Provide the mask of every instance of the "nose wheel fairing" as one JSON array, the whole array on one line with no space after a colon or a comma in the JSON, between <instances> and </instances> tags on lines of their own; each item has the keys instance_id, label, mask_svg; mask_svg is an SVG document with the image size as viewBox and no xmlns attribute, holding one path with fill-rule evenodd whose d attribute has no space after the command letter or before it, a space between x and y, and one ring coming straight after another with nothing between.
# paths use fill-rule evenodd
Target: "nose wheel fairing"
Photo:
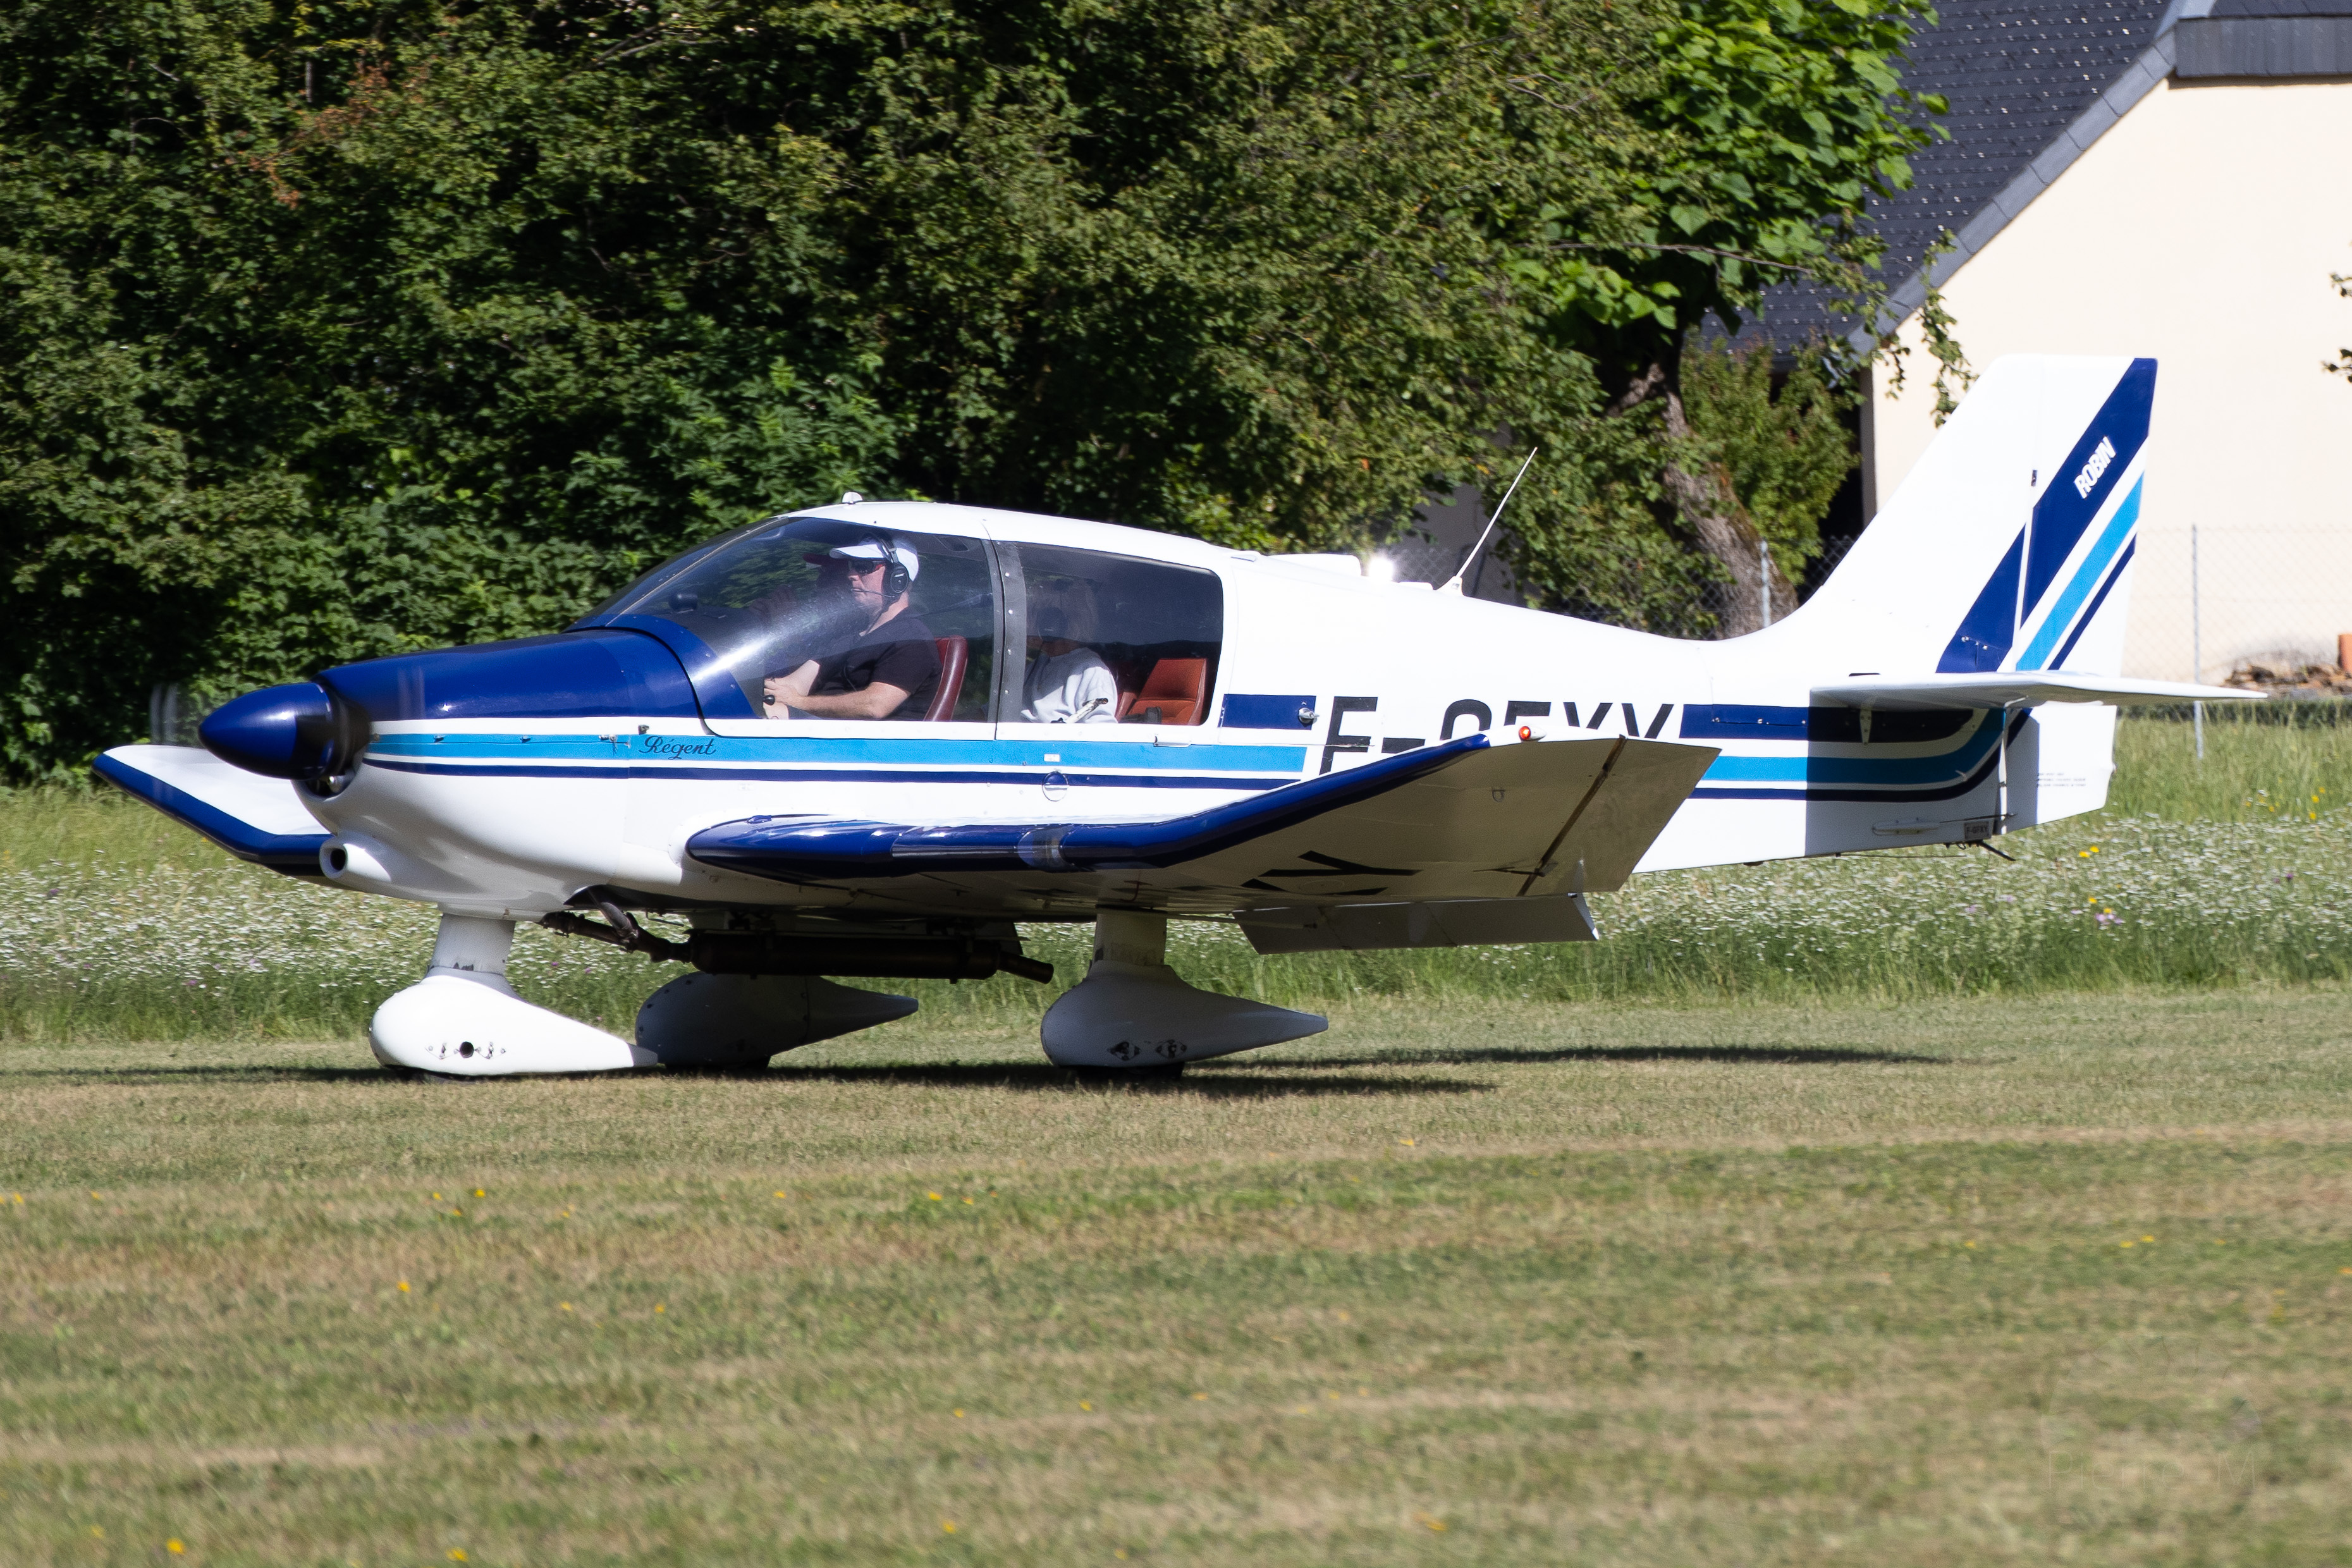
<instances>
[{"instance_id":1,"label":"nose wheel fairing","mask_svg":"<svg viewBox=\"0 0 2352 1568\"><path fill-rule=\"evenodd\" d=\"M505 967L513 939L514 921L445 914L440 922L432 964L425 979L396 994L380 1006L370 1023L370 1044L375 1057L389 1066L449 1076L478 1077L609 1071L652 1064L652 1055L609 1034L521 999L506 979Z\"/></svg>"}]
</instances>

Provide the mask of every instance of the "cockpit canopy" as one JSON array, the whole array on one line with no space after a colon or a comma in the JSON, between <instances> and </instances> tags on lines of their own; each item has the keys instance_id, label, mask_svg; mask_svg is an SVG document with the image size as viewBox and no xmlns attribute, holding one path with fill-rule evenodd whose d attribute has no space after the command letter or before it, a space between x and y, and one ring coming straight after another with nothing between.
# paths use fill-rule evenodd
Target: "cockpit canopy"
<instances>
[{"instance_id":1,"label":"cockpit canopy","mask_svg":"<svg viewBox=\"0 0 2352 1568\"><path fill-rule=\"evenodd\" d=\"M845 647L864 631L870 615L824 578L826 558L843 549L863 561L906 562L907 609L940 644L940 689L921 716L937 721L1019 722L1041 658L1068 658L1074 648L1100 659L1115 694L1098 719L1132 723L1193 725L1207 723L1223 634L1223 593L1213 572L1108 552L976 539L833 517L774 517L698 546L644 575L575 625L625 627L652 632L679 653L711 718L762 716L766 681Z\"/></svg>"}]
</instances>

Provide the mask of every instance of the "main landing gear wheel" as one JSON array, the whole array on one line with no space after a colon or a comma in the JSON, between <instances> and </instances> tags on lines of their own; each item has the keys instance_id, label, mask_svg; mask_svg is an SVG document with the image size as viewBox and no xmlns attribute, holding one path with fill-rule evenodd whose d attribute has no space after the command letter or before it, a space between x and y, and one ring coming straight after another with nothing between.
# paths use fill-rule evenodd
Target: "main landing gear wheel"
<instances>
[{"instance_id":1,"label":"main landing gear wheel","mask_svg":"<svg viewBox=\"0 0 2352 1568\"><path fill-rule=\"evenodd\" d=\"M1140 1081L1143 1073L1171 1074L1187 1063L1321 1033L1328 1025L1325 1017L1201 990L1182 981L1165 962L1166 916L1148 910L1098 910L1093 960L1085 979L1052 1005L1041 1024L1041 1039L1047 1057L1059 1066L1103 1075L1104 1081Z\"/></svg>"}]
</instances>

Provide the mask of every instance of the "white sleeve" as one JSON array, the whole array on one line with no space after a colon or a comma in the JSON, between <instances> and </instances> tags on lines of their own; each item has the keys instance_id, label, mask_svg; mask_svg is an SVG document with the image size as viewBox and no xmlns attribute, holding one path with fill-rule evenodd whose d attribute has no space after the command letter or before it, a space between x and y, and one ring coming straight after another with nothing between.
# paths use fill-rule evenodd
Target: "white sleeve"
<instances>
[{"instance_id":1,"label":"white sleeve","mask_svg":"<svg viewBox=\"0 0 2352 1568\"><path fill-rule=\"evenodd\" d=\"M1070 710L1086 710L1088 703L1099 700L1097 705L1084 713L1083 722L1116 722L1118 693L1115 679L1107 665L1097 657L1089 657L1066 687Z\"/></svg>"}]
</instances>

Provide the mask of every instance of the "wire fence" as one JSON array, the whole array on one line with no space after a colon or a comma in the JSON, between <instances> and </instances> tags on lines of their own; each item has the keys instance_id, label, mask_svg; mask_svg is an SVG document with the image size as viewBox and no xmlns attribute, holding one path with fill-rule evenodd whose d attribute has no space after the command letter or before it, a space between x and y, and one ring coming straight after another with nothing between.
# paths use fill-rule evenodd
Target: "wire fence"
<instances>
[{"instance_id":1,"label":"wire fence","mask_svg":"<svg viewBox=\"0 0 2352 1568\"><path fill-rule=\"evenodd\" d=\"M2344 668L2347 634L2352 634L2352 530L2234 522L2140 531L2137 548L2125 662L2126 674L2265 689L2280 695L2321 698L2352 697L2352 679Z\"/></svg>"}]
</instances>

